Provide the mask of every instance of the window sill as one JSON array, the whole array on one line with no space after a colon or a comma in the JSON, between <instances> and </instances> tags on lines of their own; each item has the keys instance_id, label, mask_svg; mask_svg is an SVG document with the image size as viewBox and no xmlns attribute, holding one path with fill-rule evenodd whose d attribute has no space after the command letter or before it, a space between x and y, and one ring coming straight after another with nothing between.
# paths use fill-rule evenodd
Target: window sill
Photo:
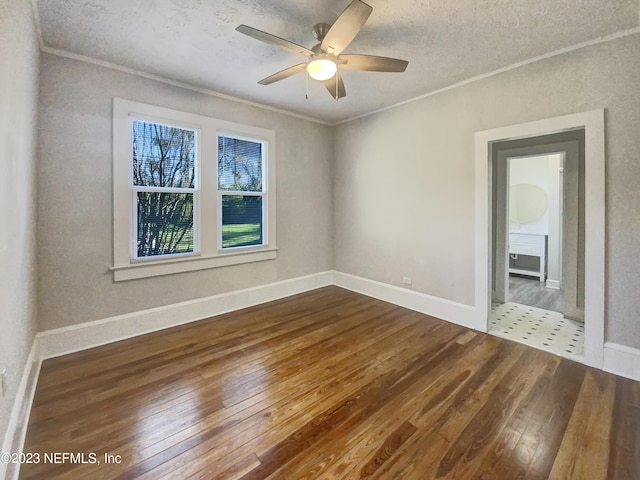
<instances>
[{"instance_id":1,"label":"window sill","mask_svg":"<svg viewBox=\"0 0 640 480\"><path fill-rule=\"evenodd\" d=\"M254 250L250 251L228 253L211 256L186 257L174 259L158 261L148 261L116 266L110 268L113 273L115 282L149 277L166 275L215 268L271 260L276 258L277 249Z\"/></svg>"}]
</instances>

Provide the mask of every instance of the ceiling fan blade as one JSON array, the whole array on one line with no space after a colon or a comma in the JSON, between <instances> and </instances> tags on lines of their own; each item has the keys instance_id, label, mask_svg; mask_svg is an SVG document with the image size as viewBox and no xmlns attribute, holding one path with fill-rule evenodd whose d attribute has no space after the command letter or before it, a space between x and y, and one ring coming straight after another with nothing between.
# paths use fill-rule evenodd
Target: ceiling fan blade
<instances>
[{"instance_id":1,"label":"ceiling fan blade","mask_svg":"<svg viewBox=\"0 0 640 480\"><path fill-rule=\"evenodd\" d=\"M273 83L287 78L302 72L305 70L307 63L301 63L283 70L265 78L259 81L258 83L264 85L268 85Z\"/></svg>"},{"instance_id":2,"label":"ceiling fan blade","mask_svg":"<svg viewBox=\"0 0 640 480\"><path fill-rule=\"evenodd\" d=\"M386 72L404 72L408 64L408 61L393 58L358 54L345 54L339 56L340 68L352 70ZM342 61L346 61L346 63L342 63Z\"/></svg>"},{"instance_id":3,"label":"ceiling fan blade","mask_svg":"<svg viewBox=\"0 0 640 480\"><path fill-rule=\"evenodd\" d=\"M288 51L296 54L301 53L309 56L314 54L313 52L305 47L301 46L289 41L268 33L246 25L240 25L235 30L239 32L265 43Z\"/></svg>"},{"instance_id":4,"label":"ceiling fan blade","mask_svg":"<svg viewBox=\"0 0 640 480\"><path fill-rule=\"evenodd\" d=\"M330 28L323 40L321 44L321 50L333 55L338 55L348 46L358 33L372 12L372 7L360 0L353 0L351 4L344 10Z\"/></svg>"},{"instance_id":5,"label":"ceiling fan blade","mask_svg":"<svg viewBox=\"0 0 640 480\"><path fill-rule=\"evenodd\" d=\"M343 80L339 73L339 69L335 75L335 76L327 80L323 81L327 89L333 98L337 100L346 96L346 92Z\"/></svg>"}]
</instances>

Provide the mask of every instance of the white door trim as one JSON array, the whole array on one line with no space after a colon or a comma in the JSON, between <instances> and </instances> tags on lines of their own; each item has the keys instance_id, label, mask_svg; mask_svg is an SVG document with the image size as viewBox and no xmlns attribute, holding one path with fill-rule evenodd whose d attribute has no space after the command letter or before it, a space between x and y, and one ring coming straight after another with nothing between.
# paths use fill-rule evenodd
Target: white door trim
<instances>
[{"instance_id":1,"label":"white door trim","mask_svg":"<svg viewBox=\"0 0 640 480\"><path fill-rule=\"evenodd\" d=\"M545 135L584 128L585 134L585 364L603 369L605 321L604 311L605 235L605 158L604 109L599 109L478 132L475 136L475 309L477 316L476 323L488 332L488 318L490 303L490 284L489 277L491 256L489 250L490 226L489 222L490 190L489 166L491 159L491 146L493 142Z\"/></svg>"}]
</instances>

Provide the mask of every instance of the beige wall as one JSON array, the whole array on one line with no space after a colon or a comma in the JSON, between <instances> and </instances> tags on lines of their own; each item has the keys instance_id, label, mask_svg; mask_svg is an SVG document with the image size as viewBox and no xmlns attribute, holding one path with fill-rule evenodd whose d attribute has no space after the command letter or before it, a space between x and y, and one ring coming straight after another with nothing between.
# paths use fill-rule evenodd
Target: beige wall
<instances>
[{"instance_id":1,"label":"beige wall","mask_svg":"<svg viewBox=\"0 0 640 480\"><path fill-rule=\"evenodd\" d=\"M332 132L330 127L247 105L183 89L140 77L45 53L41 63L39 200L38 271L40 329L45 330L227 292L332 269ZM277 260L180 274L114 283L109 268L112 264L112 97L117 97L276 130L277 218L278 255Z\"/></svg>"},{"instance_id":2,"label":"beige wall","mask_svg":"<svg viewBox=\"0 0 640 480\"><path fill-rule=\"evenodd\" d=\"M0 221L2 238L0 246L0 370L6 367L8 376L8 394L0 398L0 442L4 438L17 390L36 330L35 301L35 194L36 122L39 55L30 0L13 0L0 3L0 96Z\"/></svg>"},{"instance_id":3,"label":"beige wall","mask_svg":"<svg viewBox=\"0 0 640 480\"><path fill-rule=\"evenodd\" d=\"M637 313L637 295L640 290L640 188L640 60L640 35L635 35L551 58L339 126L335 133L335 266L337 270L400 286L403 275L412 277L414 290L465 304L474 304L474 166L473 135L478 131L599 108L606 108L606 298L607 340L640 349L640 319Z\"/></svg>"}]
</instances>

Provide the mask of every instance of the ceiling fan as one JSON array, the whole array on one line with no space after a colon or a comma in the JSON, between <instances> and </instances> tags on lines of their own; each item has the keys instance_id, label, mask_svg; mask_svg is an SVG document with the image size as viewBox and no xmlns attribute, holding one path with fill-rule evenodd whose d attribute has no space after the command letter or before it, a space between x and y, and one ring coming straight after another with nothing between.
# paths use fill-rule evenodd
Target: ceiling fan
<instances>
[{"instance_id":1,"label":"ceiling fan","mask_svg":"<svg viewBox=\"0 0 640 480\"><path fill-rule=\"evenodd\" d=\"M295 65L262 79L258 83L264 85L268 85L306 71L311 78L322 81L332 96L337 100L346 95L344 84L340 74L340 69L382 72L404 72L408 64L408 61L393 58L359 54L341 54L352 41L364 25L372 11L372 7L360 0L353 0L340 15L333 24L319 23L313 27L313 34L319 43L310 49L268 33L246 25L241 25L236 28L237 31L270 45L298 54L302 54L308 57L306 62Z\"/></svg>"}]
</instances>

